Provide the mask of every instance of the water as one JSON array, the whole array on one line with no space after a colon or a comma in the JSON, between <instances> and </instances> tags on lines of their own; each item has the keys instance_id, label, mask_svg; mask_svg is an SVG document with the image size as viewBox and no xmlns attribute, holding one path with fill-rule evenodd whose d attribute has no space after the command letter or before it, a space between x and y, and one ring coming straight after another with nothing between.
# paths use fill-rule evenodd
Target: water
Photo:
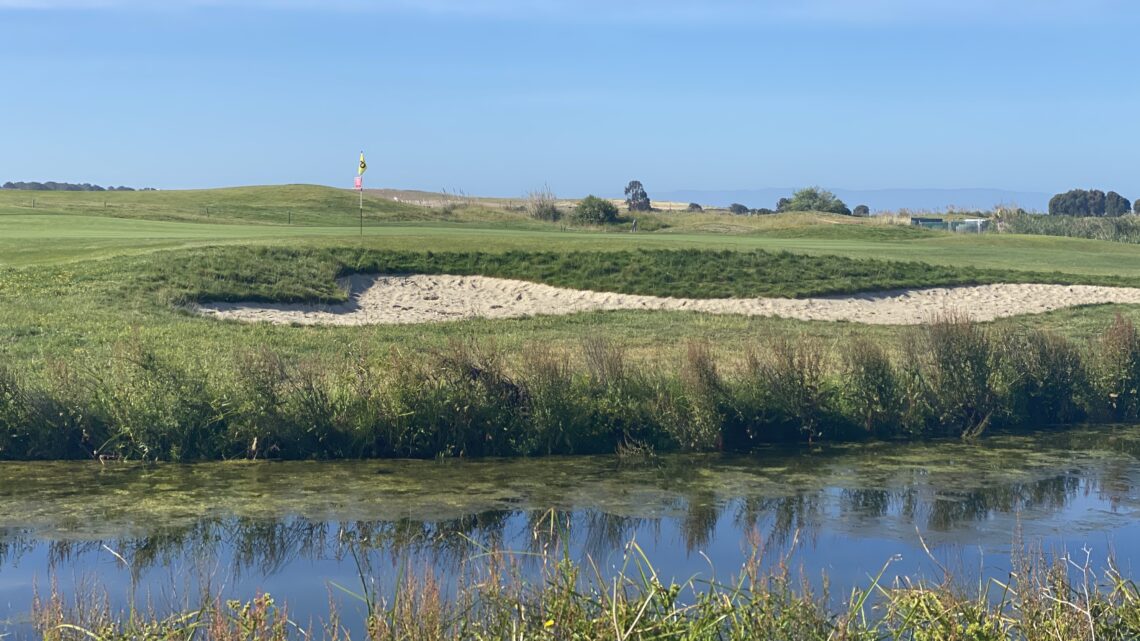
<instances>
[{"instance_id":1,"label":"water","mask_svg":"<svg viewBox=\"0 0 1140 641\"><path fill-rule=\"evenodd\" d=\"M816 583L826 573L835 595L867 582L890 560L886 576L941 578L944 565L966 583L1008 575L1011 551L1038 545L1051 554L1069 553L1103 567L1111 555L1127 575L1140 556L1140 528L1137 524L1140 427L1104 427L988 438L979 443L876 444L766 450L747 456L665 456L629 464L612 457L551 458L527 460L228 463L188 465L149 465L81 463L0 463L0 631L25 632L34 588L45 594L53 579L64 593L104 588L117 607L132 595L162 608L187 604L204 581L228 596L249 598L262 589L289 603L294 619L318 621L327 613L330 594L350 613L360 606L339 587L359 591L361 571L384 591L404 568L432 568L445 578L458 570L461 559L485 547L534 552L551 543L610 572L624 564L628 542L635 540L665 577L729 578L760 543L767 564L785 561Z\"/></svg>"}]
</instances>

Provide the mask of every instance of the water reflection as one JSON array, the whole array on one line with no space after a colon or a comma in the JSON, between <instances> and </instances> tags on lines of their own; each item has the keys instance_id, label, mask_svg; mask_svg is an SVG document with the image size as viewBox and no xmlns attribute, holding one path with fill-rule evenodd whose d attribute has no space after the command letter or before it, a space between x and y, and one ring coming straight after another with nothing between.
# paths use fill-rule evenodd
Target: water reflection
<instances>
[{"instance_id":1,"label":"water reflection","mask_svg":"<svg viewBox=\"0 0 1140 641\"><path fill-rule=\"evenodd\" d=\"M656 543L692 554L721 545L739 549L742 536L755 531L769 548L785 548L794 538L810 544L825 533L856 541L869 538L914 542L916 528L936 544L1007 545L1015 528L1039 533L1110 530L1125 522L1136 506L1140 428L1104 427L1075 432L997 437L979 444L871 445L824 448L811 452L766 451L750 457L668 456L639 466L620 465L611 458L430 463L410 461L149 466L42 463L0 465L0 572L11 572L24 556L44 548L49 569L71 567L109 548L124 556L134 574L226 551L227 569L235 575L270 576L303 559L344 560L347 540L395 555L416 555L446 570L478 546L536 551L567 545L595 559L612 555L634 537L659 539L664 527L680 540Z\"/></svg>"}]
</instances>

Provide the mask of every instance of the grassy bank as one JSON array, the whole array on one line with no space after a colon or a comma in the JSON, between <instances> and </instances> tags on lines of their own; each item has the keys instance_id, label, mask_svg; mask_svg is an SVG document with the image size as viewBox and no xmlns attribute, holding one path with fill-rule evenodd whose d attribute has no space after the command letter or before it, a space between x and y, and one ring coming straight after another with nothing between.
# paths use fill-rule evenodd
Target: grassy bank
<instances>
[{"instance_id":1,"label":"grassy bank","mask_svg":"<svg viewBox=\"0 0 1140 641\"><path fill-rule=\"evenodd\" d=\"M114 611L96 592L68 602L54 591L34 603L34 625L45 641L205 638L214 641L284 641L290 639L368 639L376 641L426 641L500 639L744 640L748 639L954 641L1123 641L1140 637L1140 592L1135 583L1113 568L1100 571L1076 560L1025 556L1016 560L1008 582L995 581L967 590L956 586L948 574L941 584L913 580L884 582L890 563L834 606L826 593L814 592L806 581L797 581L788 571L762 572L756 551L740 571L721 582L696 579L680 582L660 578L637 544L630 544L624 565L610 579L589 563L575 563L557 549L527 554L528 566L539 566L538 577L526 575L517 556L499 551L471 555L454 587L430 571L408 571L389 596L378 594L362 572L362 593L340 586L363 607L342 613L334 597L323 621L294 621L286 604L265 593L248 601L226 600L208 591L184 611L167 616L151 610Z\"/></svg>"},{"instance_id":2,"label":"grassy bank","mask_svg":"<svg viewBox=\"0 0 1140 641\"><path fill-rule=\"evenodd\" d=\"M1004 282L1121 285L1134 284L1140 281L1119 277L941 266L917 262L901 262L761 251L656 250L591 252L575 251L438 252L382 251L354 248L316 248L304 249L224 247L151 256L129 272L140 290L163 291L163 302L176 304L222 301L297 302L341 302L347 298L334 279L352 273L476 275L517 279L574 289L647 295L698 298L801 297L910 288Z\"/></svg>"},{"instance_id":3,"label":"grassy bank","mask_svg":"<svg viewBox=\"0 0 1140 641\"><path fill-rule=\"evenodd\" d=\"M988 429L1036 428L1046 424L1140 420L1140 335L1129 321L1120 318L1086 346L1040 330L997 330L952 317L905 333L893 352L872 341L858 339L827 349L813 339L756 341L737 363L719 363L706 341L689 342L679 362L650 370L632 366L621 345L596 337L579 342L576 361L568 351L535 344L513 359L492 343L456 339L436 351L363 350L342 355L335 361L285 357L269 348L236 349L226 361L184 353L178 360L150 348L141 336L119 343L108 358L50 359L42 369L0 369L0 459L42 459L103 457L154 460L289 458L488 456L735 449L745 450L763 443L896 438L974 437Z\"/></svg>"}]
</instances>

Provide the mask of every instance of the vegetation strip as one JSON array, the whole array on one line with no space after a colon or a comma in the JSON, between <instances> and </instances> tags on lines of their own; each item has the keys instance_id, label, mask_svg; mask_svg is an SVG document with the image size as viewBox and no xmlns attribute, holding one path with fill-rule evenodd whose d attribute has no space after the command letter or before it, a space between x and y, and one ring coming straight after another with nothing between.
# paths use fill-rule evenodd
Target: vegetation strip
<instances>
[{"instance_id":1,"label":"vegetation strip","mask_svg":"<svg viewBox=\"0 0 1140 641\"><path fill-rule=\"evenodd\" d=\"M1019 553L1008 581L990 581L969 591L957 588L948 572L941 583L888 578L891 562L832 607L826 590L818 592L786 571L765 572L756 547L742 569L722 581L694 578L679 582L661 577L637 543L630 543L614 577L604 577L593 561L575 562L559 544L557 519L552 511L546 531L534 530L539 551L516 554L495 549L467 555L455 584L429 570L402 570L396 587L382 594L361 568L359 586L331 585L330 610L324 621L294 621L286 605L263 593L247 601L223 599L207 589L198 606L168 615L142 608L115 613L103 597L84 593L73 603L54 590L34 603L33 623L44 641L208 638L214 641L261 641L369 639L373 641L531 639L741 640L746 639L952 641L1126 641L1140 637L1140 589L1116 568L1091 568L1087 559L1048 559ZM336 603L350 598L360 615L350 618ZM537 567L537 577L528 576L527 569ZM353 558L362 558L354 546Z\"/></svg>"},{"instance_id":2,"label":"vegetation strip","mask_svg":"<svg viewBox=\"0 0 1140 641\"><path fill-rule=\"evenodd\" d=\"M120 344L109 360L56 360L45 371L0 369L0 459L101 459L188 460L248 458L333 458L533 455L613 452L745 450L766 443L901 438L974 437L991 428L1034 429L1043 425L1140 420L1140 336L1130 321L1120 317L1099 339L1082 348L1047 332L1015 329L995 331L960 318L948 318L907 332L896 356L872 342L857 340L838 350L838 359L813 339L754 344L737 370L717 362L706 342L691 342L679 366L642 371L632 368L621 347L598 337L585 340L579 349L585 367L574 366L568 353L541 346L530 346L512 368L494 344L455 340L445 349L427 353L353 354L332 366L285 358L266 348L235 353L229 362L211 358L172 360L137 339Z\"/></svg>"},{"instance_id":3,"label":"vegetation strip","mask_svg":"<svg viewBox=\"0 0 1140 641\"><path fill-rule=\"evenodd\" d=\"M141 263L134 280L142 286L162 292L170 304L220 302L345 303L348 293L336 285L336 277L369 273L389 274L472 275L525 280L564 288L638 295L711 299L770 297L789 298L928 287L998 283L1027 283L1121 285L1137 284L1133 280L1116 277L941 266L915 262L903 262L759 251L657 250L594 252L438 252L382 251L354 248L313 248L301 250L278 248L223 247L170 253Z\"/></svg>"}]
</instances>

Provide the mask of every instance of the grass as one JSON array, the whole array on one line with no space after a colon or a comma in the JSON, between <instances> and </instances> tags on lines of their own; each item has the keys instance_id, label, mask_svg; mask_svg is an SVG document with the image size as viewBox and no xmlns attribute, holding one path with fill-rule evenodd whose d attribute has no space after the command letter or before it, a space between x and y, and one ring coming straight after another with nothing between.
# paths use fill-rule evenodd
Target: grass
<instances>
[{"instance_id":1,"label":"grass","mask_svg":"<svg viewBox=\"0 0 1140 641\"><path fill-rule=\"evenodd\" d=\"M948 572L941 583L902 578L888 581L889 559L878 574L832 603L826 591L814 591L806 580L797 580L782 562L775 571L762 571L760 545L754 540L751 553L741 569L718 581L697 576L679 581L660 576L637 543L630 543L623 561L617 568L601 570L590 559L576 563L561 544L556 513L551 511L533 527L536 552L514 553L497 548L464 553L460 575L449 581L429 569L404 571L394 587L382 593L368 577L367 566L360 562L360 587L333 585L329 615L321 622L294 621L287 605L264 593L247 601L225 600L208 590L183 612L161 613L152 608L115 612L98 592L82 594L71 604L55 590L34 602L34 625L45 641L207 638L216 641L285 641L289 639L347 639L439 641L454 639L615 639L649 641L670 639L739 640L743 639L953 641L1122 641L1140 636L1140 589L1116 568L1094 569L1086 559L1057 558L1018 552L1008 581L993 580L966 590L956 584ZM350 621L337 603L352 599L357 613ZM354 558L363 558L356 542L349 543Z\"/></svg>"},{"instance_id":2,"label":"grass","mask_svg":"<svg viewBox=\"0 0 1140 641\"><path fill-rule=\"evenodd\" d=\"M509 354L495 342L451 338L443 348L422 350L395 347L381 352L367 342L336 345L315 357L295 357L264 344L226 344L226 354L208 354L191 340L181 352L155 346L139 331L130 331L105 354L60 354L35 367L0 369L0 460L105 458L151 460L463 457L606 453L632 448L651 451L748 450L765 444L880 439L974 438L989 429L1021 430L1093 420L1116 422L1140 421L1140 334L1128 320L1120 317L1095 340L1083 346L1042 330L997 330L954 317L906 332L893 346L859 340L827 348L814 338L751 339L742 362L722 361L705 341L689 341L680 360L643 370L627 358L625 346L597 334L580 337L574 353L538 343Z\"/></svg>"},{"instance_id":3,"label":"grass","mask_svg":"<svg viewBox=\"0 0 1140 641\"><path fill-rule=\"evenodd\" d=\"M493 342L511 382L533 365L525 354L545 349L568 361L572 379L585 381L591 366L582 339L591 335L621 349L628 368L653 367L661 374L643 400L663 393L657 387L709 384L709 377L685 372L693 343L707 344L708 361L729 380L751 367L749 352L768 353L776 346L812 343L833 364L842 362L856 338L873 341L895 359L905 353L907 333L891 327L662 312L615 312L425 326L300 328L213 322L181 312L175 305L189 301L222 300L310 301L344 299L335 277L352 271L453 272L523 278L562 286L676 296L795 296L924 285L1002 281L1140 284L1140 251L1128 245L1079 239L1017 235L962 236L815 213L743 218L719 214L658 213L660 231L631 234L612 230L570 229L484 206L429 209L367 197L365 236L358 236L354 193L325 188L292 186L209 191L95 194L0 192L0 365L46 402L71 402L89 418L102 415L101 435L123 434L121 417L106 413L130 400L113 396L127 389L173 409L194 395L210 401L192 412L218 411L225 415L208 425L252 424L233 410L243 359L264 351L288 365L290 395L309 372L308 392L319 396L339 387L361 358L383 378L401 362L430 361L450 350L454 339L483 348ZM1118 314L1138 318L1135 308L1106 306L1068 310L995 322L986 331L1048 330L1083 350ZM250 443L228 436L213 446L138 443L121 436L108 449L129 457L166 458L243 455ZM476 452L457 438L427 439L399 451L423 455ZM724 408L681 399L676 410L708 426ZM152 366L183 377L189 388L163 387L135 370ZM333 456L337 452L382 452L355 444L351 447L301 446L289 456ZM707 432L670 435L671 448L708 440ZM102 442L81 446L63 439L64 456L101 447ZM152 360L124 361L131 345L144 350ZM519 443L490 448L500 452L540 451ZM282 210L293 212L293 225L280 224ZM781 379L760 369L767 386ZM551 407L570 400L546 394ZM793 364L804 354L785 354Z\"/></svg>"},{"instance_id":4,"label":"grass","mask_svg":"<svg viewBox=\"0 0 1140 641\"><path fill-rule=\"evenodd\" d=\"M510 251L497 253L475 252L395 252L360 249L322 249L238 248L228 247L152 257L131 271L142 288L164 288L176 303L213 301L330 302L346 300L333 279L352 273L478 275L525 280L566 288L647 295L698 298L798 297L922 287L1001 282L1027 282L1129 284L1130 280L1103 276L1048 274L1006 270L986 270L827 256L810 256L788 253L679 250L590 252Z\"/></svg>"}]
</instances>

